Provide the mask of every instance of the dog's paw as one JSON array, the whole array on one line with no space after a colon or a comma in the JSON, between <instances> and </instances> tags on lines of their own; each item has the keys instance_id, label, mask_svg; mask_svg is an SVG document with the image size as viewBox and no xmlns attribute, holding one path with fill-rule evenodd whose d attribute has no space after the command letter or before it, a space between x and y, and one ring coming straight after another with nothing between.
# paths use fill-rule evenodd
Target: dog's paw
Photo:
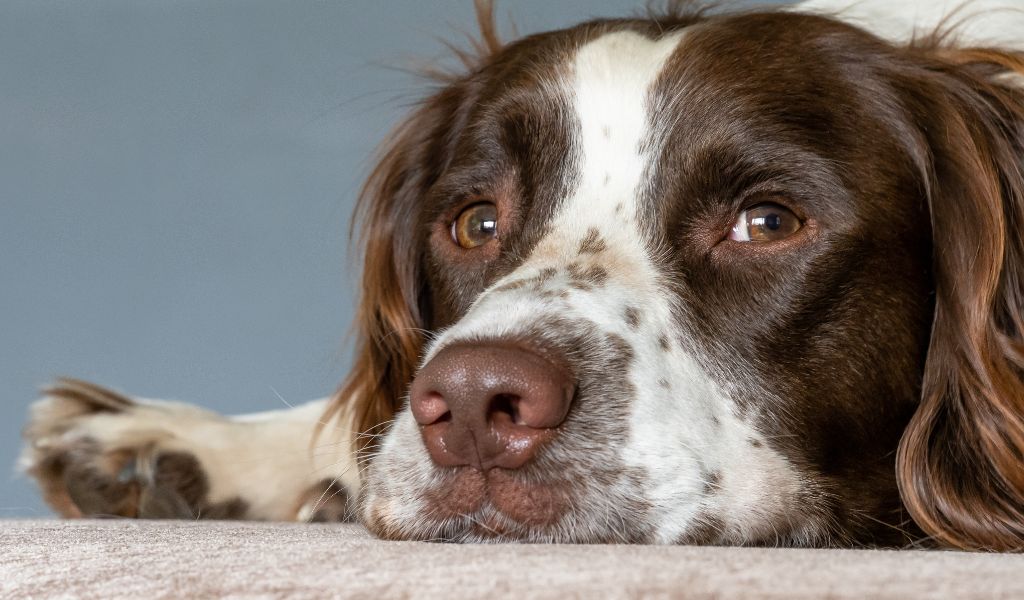
<instances>
[{"instance_id":1,"label":"dog's paw","mask_svg":"<svg viewBox=\"0 0 1024 600\"><path fill-rule=\"evenodd\" d=\"M199 460L176 442L168 424L199 411L179 406L138 402L110 390L78 380L62 379L44 391L44 397L31 407L30 420L24 431L26 443L20 461L20 467L37 481L48 504L64 517L205 518L240 518L245 510L244 502L236 501L211 505L207 503L208 482ZM217 418L203 410L203 418Z\"/></svg>"}]
</instances>

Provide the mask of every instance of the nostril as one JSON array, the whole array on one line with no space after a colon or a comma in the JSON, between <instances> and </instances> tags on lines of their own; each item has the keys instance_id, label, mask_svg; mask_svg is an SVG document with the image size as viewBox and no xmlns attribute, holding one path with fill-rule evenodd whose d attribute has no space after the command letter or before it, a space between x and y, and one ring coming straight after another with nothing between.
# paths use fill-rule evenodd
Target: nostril
<instances>
[{"instance_id":1,"label":"nostril","mask_svg":"<svg viewBox=\"0 0 1024 600\"><path fill-rule=\"evenodd\" d=\"M414 395L411 400L411 407L413 415L418 424L423 425L429 425L449 421L453 418L447 402L441 394L436 392L431 391L423 394Z\"/></svg>"},{"instance_id":2,"label":"nostril","mask_svg":"<svg viewBox=\"0 0 1024 600\"><path fill-rule=\"evenodd\" d=\"M507 416L512 423L520 426L525 425L521 415L520 408L521 397L515 394L497 394L492 398L488 413L492 419L497 416L500 417Z\"/></svg>"}]
</instances>

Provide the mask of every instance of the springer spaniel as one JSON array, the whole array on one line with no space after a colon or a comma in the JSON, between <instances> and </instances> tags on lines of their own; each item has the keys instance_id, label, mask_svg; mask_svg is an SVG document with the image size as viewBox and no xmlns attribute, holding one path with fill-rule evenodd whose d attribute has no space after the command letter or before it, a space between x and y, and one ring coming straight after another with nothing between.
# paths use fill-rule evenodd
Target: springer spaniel
<instances>
[{"instance_id":1,"label":"springer spaniel","mask_svg":"<svg viewBox=\"0 0 1024 600\"><path fill-rule=\"evenodd\" d=\"M60 515L360 521L383 538L421 540L805 545L816 546L936 544L967 549L1020 550L1024 542L1024 53L1020 0L987 0L950 13L932 0L910 3L824 0L789 9L720 14L676 8L642 18L593 21L503 44L496 37L489 3L478 2L482 31L477 50L395 131L370 177L359 206L365 255L355 367L335 397L288 410L229 419L182 403L132 399L82 381L60 380L32 410L22 464Z\"/></svg>"}]
</instances>

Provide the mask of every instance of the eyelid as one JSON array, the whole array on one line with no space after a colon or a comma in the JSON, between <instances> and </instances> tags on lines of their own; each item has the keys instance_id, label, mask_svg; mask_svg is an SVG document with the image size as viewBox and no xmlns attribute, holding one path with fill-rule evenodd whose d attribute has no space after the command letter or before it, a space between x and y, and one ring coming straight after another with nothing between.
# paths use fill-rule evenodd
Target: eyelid
<instances>
[{"instance_id":1,"label":"eyelid","mask_svg":"<svg viewBox=\"0 0 1024 600\"><path fill-rule=\"evenodd\" d=\"M793 214L803 223L806 221L806 216L799 202L794 201L795 197L791 195L778 192L772 193L759 193L748 196L742 204L743 212L748 212L754 209L765 206L777 206L787 210Z\"/></svg>"}]
</instances>

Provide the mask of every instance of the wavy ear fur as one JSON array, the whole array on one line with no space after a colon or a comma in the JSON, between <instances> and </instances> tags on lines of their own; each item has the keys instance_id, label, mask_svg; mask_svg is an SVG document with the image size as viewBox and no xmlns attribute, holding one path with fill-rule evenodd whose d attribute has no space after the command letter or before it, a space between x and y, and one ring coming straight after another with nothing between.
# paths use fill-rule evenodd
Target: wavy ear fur
<instances>
[{"instance_id":1,"label":"wavy ear fur","mask_svg":"<svg viewBox=\"0 0 1024 600\"><path fill-rule=\"evenodd\" d=\"M428 131L437 127L428 103L395 130L361 193L353 226L361 229L358 240L364 248L361 293L355 324L356 346L352 370L332 401L323 422L347 409L349 413L344 423L358 433L357 450L362 448L373 438L374 429L392 418L413 376L422 347L425 316L421 310L421 276L416 234L419 228L415 218L418 214L417 202L429 185L424 168Z\"/></svg>"},{"instance_id":2,"label":"wavy ear fur","mask_svg":"<svg viewBox=\"0 0 1024 600\"><path fill-rule=\"evenodd\" d=\"M353 228L359 230L358 242L364 247L360 301L355 323L356 351L352 371L331 401L322 423L344 415L343 426L352 427L357 434L357 452L370 447L399 408L418 365L430 316L426 305L421 253L423 230L420 217L420 202L444 168L443 157L449 154L446 149L462 97L457 76L428 69L424 74L445 85L441 90L423 102L389 137L360 195ZM493 9L490 0L475 0L480 39L471 42L472 51L457 51L456 57L470 73L475 71L501 49L493 19Z\"/></svg>"},{"instance_id":3,"label":"wavy ear fur","mask_svg":"<svg viewBox=\"0 0 1024 600\"><path fill-rule=\"evenodd\" d=\"M904 433L896 460L903 501L917 523L937 542L958 548L1009 551L1024 549L1024 87L1014 87L1013 78L1024 75L1024 56L1005 51L944 49L937 42L931 49L923 44L911 50L927 67L911 75L903 72L901 86L912 98L909 108L926 140L923 154L928 157L925 179L931 218L936 295L933 330L925 369L920 407Z\"/></svg>"}]
</instances>

